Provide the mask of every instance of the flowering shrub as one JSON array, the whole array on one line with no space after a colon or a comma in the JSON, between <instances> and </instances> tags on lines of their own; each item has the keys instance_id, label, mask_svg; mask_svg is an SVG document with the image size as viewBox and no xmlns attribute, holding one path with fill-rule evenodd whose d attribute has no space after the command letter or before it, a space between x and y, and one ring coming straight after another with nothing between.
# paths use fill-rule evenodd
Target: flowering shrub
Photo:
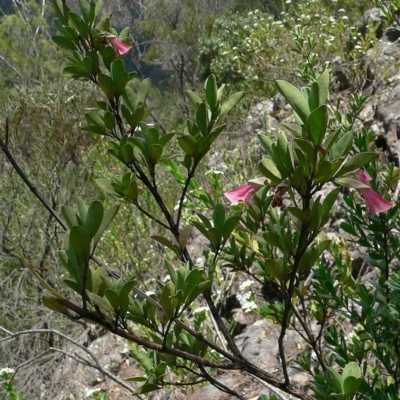
<instances>
[{"instance_id":1,"label":"flowering shrub","mask_svg":"<svg viewBox=\"0 0 400 400\"><path fill-rule=\"evenodd\" d=\"M241 92L224 97L224 86L218 87L215 75L208 76L202 93L185 92L195 112L182 131L162 133L159 126L145 123L151 109L146 105L151 83L146 79L134 88L134 73L127 71L123 60L130 45L126 28L119 35L110 25L110 15L101 15L102 1L79 1L80 15L73 12L60 0L53 2L60 34L53 38L55 43L71 53L63 72L75 80L82 80L98 86L102 94L96 110L86 111L83 130L107 138L108 153L120 162L122 174L96 180L115 204L106 209L98 199L88 204L78 198L76 207L62 206L61 215L42 201L65 230L64 242L57 255L67 275L63 290L55 286L19 252L19 256L47 291L41 300L48 308L71 319L85 319L131 342L131 355L143 368L143 376L130 377L136 394L145 394L168 385L190 386L206 380L228 394L244 400L243 394L221 383L212 372L239 370L299 399L396 398L400 388L398 328L399 320L400 277L397 271L400 219L390 188L398 181L393 164L384 170L378 163L378 154L371 150L372 134L352 128L366 98L354 94L350 113L343 116L329 104L330 70L317 62L313 52L313 38L304 43L299 29L295 30L297 51L305 62L297 65L297 74L307 82L301 89L284 80L276 80L275 87L293 108L294 123L281 124L284 129L275 138L261 133L259 139L265 154L258 168L258 176L239 188L224 192L226 197L237 204L230 209L222 199L217 171L210 173L212 196L196 184L197 169L226 127L224 120L244 96ZM158 234L148 238L175 256L162 264L168 279L156 281L156 290L148 293L133 276L127 280L95 256L98 245L121 207L133 207L160 227ZM248 311L255 310L279 326L278 342L280 373L274 374L245 359L219 312L224 274L246 276L240 288L242 304ZM330 219L342 187L353 188L345 198L346 218L341 227L348 237L368 249L363 259L376 269L377 279L372 286L353 276L350 265L342 260L337 245L322 234ZM309 375L313 395L293 382L284 341L289 329L295 329L311 351L296 356L296 366ZM280 296L276 302L254 306L250 285L255 282L273 284ZM194 259L188 245L194 227L208 240L207 257L203 264ZM160 170L167 171L178 195L176 204L167 204L160 180ZM340 328L342 320L354 324L355 329L347 335ZM330 249L336 262L325 266L323 254ZM147 198L152 198L158 207L157 212L149 211ZM182 219L187 208L196 212L191 219ZM386 187L386 199L381 196L383 183ZM367 204L360 201L360 192Z\"/></svg>"}]
</instances>

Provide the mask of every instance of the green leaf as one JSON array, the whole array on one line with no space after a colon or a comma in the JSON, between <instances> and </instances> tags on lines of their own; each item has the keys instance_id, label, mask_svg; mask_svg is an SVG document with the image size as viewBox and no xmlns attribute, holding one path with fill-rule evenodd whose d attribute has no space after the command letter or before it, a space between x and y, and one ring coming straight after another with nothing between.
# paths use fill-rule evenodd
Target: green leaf
<instances>
[{"instance_id":1,"label":"green leaf","mask_svg":"<svg viewBox=\"0 0 400 400\"><path fill-rule=\"evenodd\" d=\"M299 208L292 206L290 206L286 208L289 212L291 214L296 218L301 221L303 221L303 210Z\"/></svg>"},{"instance_id":2,"label":"green leaf","mask_svg":"<svg viewBox=\"0 0 400 400\"><path fill-rule=\"evenodd\" d=\"M223 226L222 233L223 241L226 242L229 238L231 234L239 222L241 218L241 214L236 214L226 220Z\"/></svg>"},{"instance_id":3,"label":"green leaf","mask_svg":"<svg viewBox=\"0 0 400 400\"><path fill-rule=\"evenodd\" d=\"M315 81L311 83L309 95L308 100L309 107L311 112L314 110L319 107L320 103L319 102L319 83Z\"/></svg>"},{"instance_id":4,"label":"green leaf","mask_svg":"<svg viewBox=\"0 0 400 400\"><path fill-rule=\"evenodd\" d=\"M84 0L78 0L79 6L81 13L83 19L86 24L88 24L90 20L90 7L88 3Z\"/></svg>"},{"instance_id":5,"label":"green leaf","mask_svg":"<svg viewBox=\"0 0 400 400\"><path fill-rule=\"evenodd\" d=\"M279 184L282 180L281 174L277 168L273 161L267 158L263 158L262 162L259 165L258 169L261 174L270 180L273 185Z\"/></svg>"},{"instance_id":6,"label":"green leaf","mask_svg":"<svg viewBox=\"0 0 400 400\"><path fill-rule=\"evenodd\" d=\"M315 146L319 146L322 142L324 138L326 132L328 120L328 113L326 105L322 105L311 112L307 120L307 130L310 136L310 138L313 142Z\"/></svg>"},{"instance_id":7,"label":"green leaf","mask_svg":"<svg viewBox=\"0 0 400 400\"><path fill-rule=\"evenodd\" d=\"M344 160L343 158L340 158L334 161L324 161L317 166L317 169L314 180L314 183L324 183L330 180L341 166Z\"/></svg>"},{"instance_id":8,"label":"green leaf","mask_svg":"<svg viewBox=\"0 0 400 400\"><path fill-rule=\"evenodd\" d=\"M227 101L222 104L220 114L219 112L220 118L230 112L231 109L243 98L244 94L244 92L240 92L233 94Z\"/></svg>"},{"instance_id":9,"label":"green leaf","mask_svg":"<svg viewBox=\"0 0 400 400\"><path fill-rule=\"evenodd\" d=\"M57 16L61 22L65 25L69 24L68 23L68 13L70 9L66 6L67 5L61 1L63 0L54 0L53 3L54 10Z\"/></svg>"},{"instance_id":10,"label":"green leaf","mask_svg":"<svg viewBox=\"0 0 400 400\"><path fill-rule=\"evenodd\" d=\"M377 153L373 152L366 152L355 155L348 160L345 163L336 175L336 177L339 177L344 175L348 173L359 169L363 167L373 161L377 159L379 156Z\"/></svg>"},{"instance_id":11,"label":"green leaf","mask_svg":"<svg viewBox=\"0 0 400 400\"><path fill-rule=\"evenodd\" d=\"M151 80L148 78L147 78L143 80L139 85L137 93L137 104L142 103L140 104L145 105L145 102L148 95L150 91L151 87Z\"/></svg>"},{"instance_id":12,"label":"green leaf","mask_svg":"<svg viewBox=\"0 0 400 400\"><path fill-rule=\"evenodd\" d=\"M132 146L129 144L125 145L120 148L120 153L121 157L124 161L127 164L131 164L135 158L134 156L134 152Z\"/></svg>"},{"instance_id":13,"label":"green leaf","mask_svg":"<svg viewBox=\"0 0 400 400\"><path fill-rule=\"evenodd\" d=\"M340 178L335 178L334 182L341 186L346 187L350 187L356 189L362 189L369 188L369 186L355 179L347 177L344 177Z\"/></svg>"},{"instance_id":14,"label":"green leaf","mask_svg":"<svg viewBox=\"0 0 400 400\"><path fill-rule=\"evenodd\" d=\"M79 225L76 214L75 210L73 208L66 206L62 206L62 215L64 219L67 224L69 229L76 225Z\"/></svg>"},{"instance_id":15,"label":"green leaf","mask_svg":"<svg viewBox=\"0 0 400 400\"><path fill-rule=\"evenodd\" d=\"M362 377L361 370L359 366L356 362L349 362L345 367L342 373L342 377L344 393L348 398L352 399L356 393L362 381Z\"/></svg>"},{"instance_id":16,"label":"green leaf","mask_svg":"<svg viewBox=\"0 0 400 400\"><path fill-rule=\"evenodd\" d=\"M88 206L86 204L81 198L77 198L77 202L78 208L79 216L81 223L80 225L84 227L86 223L86 219L88 210Z\"/></svg>"},{"instance_id":17,"label":"green leaf","mask_svg":"<svg viewBox=\"0 0 400 400\"><path fill-rule=\"evenodd\" d=\"M199 95L196 93L190 90L186 90L186 95L192 103L194 107L196 107L197 110L198 105L202 103L202 101Z\"/></svg>"},{"instance_id":18,"label":"green leaf","mask_svg":"<svg viewBox=\"0 0 400 400\"><path fill-rule=\"evenodd\" d=\"M131 350L131 354L136 361L143 367L146 373L147 374L151 374L151 373L153 369L153 362L146 354L141 351L132 349L134 350Z\"/></svg>"},{"instance_id":19,"label":"green leaf","mask_svg":"<svg viewBox=\"0 0 400 400\"><path fill-rule=\"evenodd\" d=\"M285 272L282 266L277 260L273 259L268 259L264 261L264 266L266 271L274 278L280 281L284 280Z\"/></svg>"},{"instance_id":20,"label":"green leaf","mask_svg":"<svg viewBox=\"0 0 400 400\"><path fill-rule=\"evenodd\" d=\"M116 54L114 48L111 46L107 46L103 48L100 53L104 63L105 67L109 70L111 69L111 64L116 58Z\"/></svg>"},{"instance_id":21,"label":"green leaf","mask_svg":"<svg viewBox=\"0 0 400 400\"><path fill-rule=\"evenodd\" d=\"M320 76L318 79L319 87L319 100L318 105L320 106L326 104L329 94L329 82L330 74L329 69L326 69Z\"/></svg>"},{"instance_id":22,"label":"green leaf","mask_svg":"<svg viewBox=\"0 0 400 400\"><path fill-rule=\"evenodd\" d=\"M44 295L41 300L44 305L51 310L65 315L69 317L69 310L57 300L57 298L48 295Z\"/></svg>"},{"instance_id":23,"label":"green leaf","mask_svg":"<svg viewBox=\"0 0 400 400\"><path fill-rule=\"evenodd\" d=\"M120 75L125 72L125 69L123 60L118 58L112 62L110 67L111 69L111 77L114 82L115 83Z\"/></svg>"},{"instance_id":24,"label":"green leaf","mask_svg":"<svg viewBox=\"0 0 400 400\"><path fill-rule=\"evenodd\" d=\"M95 13L94 11L95 16L95 20L97 19L100 14L101 11L103 7L103 0L97 0L95 7Z\"/></svg>"},{"instance_id":25,"label":"green leaf","mask_svg":"<svg viewBox=\"0 0 400 400\"><path fill-rule=\"evenodd\" d=\"M66 50L70 50L73 51L78 50L78 48L76 44L70 39L64 36L53 36L52 39L56 45Z\"/></svg>"},{"instance_id":26,"label":"green leaf","mask_svg":"<svg viewBox=\"0 0 400 400\"><path fill-rule=\"evenodd\" d=\"M69 21L68 22L70 25L77 29L78 32L86 39L88 38L88 34L87 27L85 23L80 16L70 11L68 14Z\"/></svg>"},{"instance_id":27,"label":"green leaf","mask_svg":"<svg viewBox=\"0 0 400 400\"><path fill-rule=\"evenodd\" d=\"M101 311L106 312L113 312L114 310L108 300L92 292L88 291L86 291L86 293L90 300L94 303L99 307Z\"/></svg>"},{"instance_id":28,"label":"green leaf","mask_svg":"<svg viewBox=\"0 0 400 400\"><path fill-rule=\"evenodd\" d=\"M95 236L102 223L104 211L102 203L99 201L93 201L90 205L87 214L86 219L85 226L84 226L89 236L90 240Z\"/></svg>"},{"instance_id":29,"label":"green leaf","mask_svg":"<svg viewBox=\"0 0 400 400\"><path fill-rule=\"evenodd\" d=\"M322 204L321 219L321 226L323 226L329 219L331 211L337 199L338 195L340 192L340 188L335 188L337 189L332 190L326 197Z\"/></svg>"},{"instance_id":30,"label":"green leaf","mask_svg":"<svg viewBox=\"0 0 400 400\"><path fill-rule=\"evenodd\" d=\"M198 154L197 149L197 144L196 140L193 136L189 135L183 135L185 136L180 136L178 137L178 141L179 145L184 152L188 155L195 158Z\"/></svg>"},{"instance_id":31,"label":"green leaf","mask_svg":"<svg viewBox=\"0 0 400 400\"><path fill-rule=\"evenodd\" d=\"M277 80L276 83L277 90L286 98L294 110L298 115L303 123L306 124L308 118L310 114L310 109L307 101L303 95L296 87L289 83L285 81L281 80Z\"/></svg>"},{"instance_id":32,"label":"green leaf","mask_svg":"<svg viewBox=\"0 0 400 400\"><path fill-rule=\"evenodd\" d=\"M70 248L72 248L75 254L78 264L79 268L86 268L88 265L90 257L90 242L89 235L83 227L79 226L73 226L70 231L69 236L69 242Z\"/></svg>"},{"instance_id":33,"label":"green leaf","mask_svg":"<svg viewBox=\"0 0 400 400\"><path fill-rule=\"evenodd\" d=\"M196 122L199 129L203 136L207 136L208 132L208 111L205 103L201 103L198 107L196 115Z\"/></svg>"},{"instance_id":34,"label":"green leaf","mask_svg":"<svg viewBox=\"0 0 400 400\"><path fill-rule=\"evenodd\" d=\"M276 149L277 155L281 161L282 164L289 174L290 176L293 172L293 163L290 152L289 151L288 142L286 136L284 132L280 131L278 134L276 145Z\"/></svg>"},{"instance_id":35,"label":"green leaf","mask_svg":"<svg viewBox=\"0 0 400 400\"><path fill-rule=\"evenodd\" d=\"M354 136L353 132L350 131L345 134L337 141L332 145L331 152L331 159L334 160L341 157L346 157L350 151L352 147Z\"/></svg>"},{"instance_id":36,"label":"green leaf","mask_svg":"<svg viewBox=\"0 0 400 400\"><path fill-rule=\"evenodd\" d=\"M308 140L300 139L296 138L292 140L295 144L295 148L297 146L302 150L308 161L307 164L312 162L312 160L314 160L316 154L316 150ZM301 162L300 164L304 166Z\"/></svg>"},{"instance_id":37,"label":"green leaf","mask_svg":"<svg viewBox=\"0 0 400 400\"><path fill-rule=\"evenodd\" d=\"M107 75L101 73L99 74L98 75L98 83L100 87L101 88L108 99L113 100L114 98L114 84L111 78Z\"/></svg>"},{"instance_id":38,"label":"green leaf","mask_svg":"<svg viewBox=\"0 0 400 400\"><path fill-rule=\"evenodd\" d=\"M282 123L281 125L287 129L296 137L301 138L303 135L303 128L296 124Z\"/></svg>"},{"instance_id":39,"label":"green leaf","mask_svg":"<svg viewBox=\"0 0 400 400\"><path fill-rule=\"evenodd\" d=\"M225 208L222 204L218 203L214 208L213 217L214 227L217 228L222 231L223 228L225 223Z\"/></svg>"},{"instance_id":40,"label":"green leaf","mask_svg":"<svg viewBox=\"0 0 400 400\"><path fill-rule=\"evenodd\" d=\"M95 27L95 29L101 31L110 32L110 24L111 14L104 14L98 22ZM114 52L112 48L110 46L110 50L111 50ZM96 10L95 13L97 12ZM97 7L96 8L97 10Z\"/></svg>"},{"instance_id":41,"label":"green leaf","mask_svg":"<svg viewBox=\"0 0 400 400\"><path fill-rule=\"evenodd\" d=\"M343 392L343 383L342 378L338 372L333 368L331 367L327 367L326 376L328 382L336 389L336 393L338 394L342 394Z\"/></svg>"},{"instance_id":42,"label":"green leaf","mask_svg":"<svg viewBox=\"0 0 400 400\"><path fill-rule=\"evenodd\" d=\"M175 308L171 298L176 293L175 286L171 281L166 283L162 291L160 300L160 304L162 305L166 312L169 318L172 319L174 315Z\"/></svg>"},{"instance_id":43,"label":"green leaf","mask_svg":"<svg viewBox=\"0 0 400 400\"><path fill-rule=\"evenodd\" d=\"M103 118L96 112L89 112L85 113L85 118L88 123L104 128L105 126Z\"/></svg>"},{"instance_id":44,"label":"green leaf","mask_svg":"<svg viewBox=\"0 0 400 400\"><path fill-rule=\"evenodd\" d=\"M215 75L211 74L207 79L205 83L205 93L207 102L211 110L212 111L216 111L215 110L218 106L218 89Z\"/></svg>"},{"instance_id":45,"label":"green leaf","mask_svg":"<svg viewBox=\"0 0 400 400\"><path fill-rule=\"evenodd\" d=\"M160 388L159 386L153 383L145 383L145 384L141 386L132 393L135 394L144 394L148 393L152 391L159 390Z\"/></svg>"},{"instance_id":46,"label":"green leaf","mask_svg":"<svg viewBox=\"0 0 400 400\"><path fill-rule=\"evenodd\" d=\"M110 194L119 196L119 194L114 188L112 185L110 180L105 178L98 178L97 180L96 178L96 183L101 189Z\"/></svg>"},{"instance_id":47,"label":"green leaf","mask_svg":"<svg viewBox=\"0 0 400 400\"><path fill-rule=\"evenodd\" d=\"M180 254L180 248L176 245L172 244L169 240L161 236L154 235L156 236L151 236L152 239L155 240L160 243L167 247L173 251L178 255Z\"/></svg>"},{"instance_id":48,"label":"green leaf","mask_svg":"<svg viewBox=\"0 0 400 400\"><path fill-rule=\"evenodd\" d=\"M111 305L114 311L117 312L119 311L121 305L120 303L120 299L118 294L115 290L111 289L105 289L104 294L107 299Z\"/></svg>"}]
</instances>

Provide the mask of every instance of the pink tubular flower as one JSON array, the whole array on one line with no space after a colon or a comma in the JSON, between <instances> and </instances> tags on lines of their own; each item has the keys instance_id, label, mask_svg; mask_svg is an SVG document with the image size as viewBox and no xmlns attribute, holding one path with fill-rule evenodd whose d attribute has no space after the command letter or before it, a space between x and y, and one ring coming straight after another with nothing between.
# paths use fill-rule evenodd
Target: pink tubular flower
<instances>
[{"instance_id":1,"label":"pink tubular flower","mask_svg":"<svg viewBox=\"0 0 400 400\"><path fill-rule=\"evenodd\" d=\"M117 55L118 56L122 55L128 52L132 47L122 42L122 41L115 37L107 37L107 39L113 46Z\"/></svg>"},{"instance_id":2,"label":"pink tubular flower","mask_svg":"<svg viewBox=\"0 0 400 400\"><path fill-rule=\"evenodd\" d=\"M231 203L236 204L240 202L247 203L251 197L252 193L261 185L259 185L255 183L249 182L235 189L233 189L224 193L224 194Z\"/></svg>"},{"instance_id":3,"label":"pink tubular flower","mask_svg":"<svg viewBox=\"0 0 400 400\"><path fill-rule=\"evenodd\" d=\"M361 188L357 190L363 195L368 209L372 216L378 213L385 212L392 208L393 204L389 201L388 201L383 198L370 188ZM371 177L366 171L362 170L358 170L355 174L358 180L362 183L366 185L370 186Z\"/></svg>"}]
</instances>

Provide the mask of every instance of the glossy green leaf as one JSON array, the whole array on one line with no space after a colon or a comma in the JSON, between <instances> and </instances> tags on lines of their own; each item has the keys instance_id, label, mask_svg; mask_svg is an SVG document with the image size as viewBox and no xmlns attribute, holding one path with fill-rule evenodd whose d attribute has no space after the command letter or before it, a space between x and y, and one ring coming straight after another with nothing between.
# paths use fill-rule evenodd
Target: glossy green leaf
<instances>
[{"instance_id":1,"label":"glossy green leaf","mask_svg":"<svg viewBox=\"0 0 400 400\"><path fill-rule=\"evenodd\" d=\"M224 242L226 242L229 238L231 234L238 224L241 218L241 214L237 214L232 216L226 220L223 226L222 233L222 237Z\"/></svg>"},{"instance_id":2,"label":"glossy green leaf","mask_svg":"<svg viewBox=\"0 0 400 400\"><path fill-rule=\"evenodd\" d=\"M319 106L326 104L327 100L328 100L329 92L330 73L329 69L326 69L320 76L318 79L319 87Z\"/></svg>"},{"instance_id":3,"label":"glossy green leaf","mask_svg":"<svg viewBox=\"0 0 400 400\"><path fill-rule=\"evenodd\" d=\"M213 111L217 108L218 104L218 89L215 75L211 74L207 79L205 83L205 89L204 87L207 103L212 111Z\"/></svg>"},{"instance_id":4,"label":"glossy green leaf","mask_svg":"<svg viewBox=\"0 0 400 400\"><path fill-rule=\"evenodd\" d=\"M125 72L125 68L124 63L122 59L117 58L117 59L112 62L110 67L111 69L111 77L114 82L115 83L120 75Z\"/></svg>"},{"instance_id":5,"label":"glossy green leaf","mask_svg":"<svg viewBox=\"0 0 400 400\"><path fill-rule=\"evenodd\" d=\"M214 208L213 217L214 227L217 228L222 231L225 221L225 208L222 204L218 203Z\"/></svg>"},{"instance_id":6,"label":"glossy green leaf","mask_svg":"<svg viewBox=\"0 0 400 400\"><path fill-rule=\"evenodd\" d=\"M308 118L310 114L310 109L307 101L303 95L296 87L289 83L281 80L277 80L276 83L277 90L286 98L294 110L298 115L303 123L306 124Z\"/></svg>"},{"instance_id":7,"label":"glossy green leaf","mask_svg":"<svg viewBox=\"0 0 400 400\"><path fill-rule=\"evenodd\" d=\"M178 137L178 141L179 145L184 152L188 155L192 157L197 157L197 145L196 140L193 136L189 135L183 135L185 136L180 136Z\"/></svg>"},{"instance_id":8,"label":"glossy green leaf","mask_svg":"<svg viewBox=\"0 0 400 400\"><path fill-rule=\"evenodd\" d=\"M88 24L90 20L90 7L88 3L84 0L78 0L78 2L82 17L85 23Z\"/></svg>"},{"instance_id":9,"label":"glossy green leaf","mask_svg":"<svg viewBox=\"0 0 400 400\"><path fill-rule=\"evenodd\" d=\"M336 188L329 193L324 200L322 204L321 218L321 222L323 226L326 222L328 222L332 209L337 199L338 195L340 192L340 188Z\"/></svg>"},{"instance_id":10,"label":"glossy green leaf","mask_svg":"<svg viewBox=\"0 0 400 400\"><path fill-rule=\"evenodd\" d=\"M68 23L68 12L71 10L66 6L67 5L61 1L63 0L57 0L53 1L53 7L56 14L59 20L65 25L69 24Z\"/></svg>"},{"instance_id":11,"label":"glossy green leaf","mask_svg":"<svg viewBox=\"0 0 400 400\"><path fill-rule=\"evenodd\" d=\"M85 224L85 228L89 236L90 240L95 236L102 223L104 211L102 203L99 201L93 201L90 205L87 214Z\"/></svg>"},{"instance_id":12,"label":"glossy green leaf","mask_svg":"<svg viewBox=\"0 0 400 400\"><path fill-rule=\"evenodd\" d=\"M107 299L115 312L119 312L120 306L120 299L118 294L115 290L111 289L105 289L104 294Z\"/></svg>"},{"instance_id":13,"label":"glossy green leaf","mask_svg":"<svg viewBox=\"0 0 400 400\"><path fill-rule=\"evenodd\" d=\"M202 101L199 95L196 93L190 90L185 91L186 95L189 99L193 105L193 106L197 108L200 103L201 105Z\"/></svg>"},{"instance_id":14,"label":"glossy green leaf","mask_svg":"<svg viewBox=\"0 0 400 400\"><path fill-rule=\"evenodd\" d=\"M315 146L319 146L322 142L324 138L326 132L328 121L328 113L326 105L322 105L311 112L308 117L306 127L307 125L307 130L310 136L310 138L313 142Z\"/></svg>"},{"instance_id":15,"label":"glossy green leaf","mask_svg":"<svg viewBox=\"0 0 400 400\"><path fill-rule=\"evenodd\" d=\"M282 180L281 174L272 160L269 159L265 157L259 165L258 169L261 174L271 181L271 184L279 184Z\"/></svg>"},{"instance_id":16,"label":"glossy green leaf","mask_svg":"<svg viewBox=\"0 0 400 400\"><path fill-rule=\"evenodd\" d=\"M164 245L173 251L178 255L180 254L180 248L176 245L172 244L169 240L161 236L153 235L155 236L151 236L152 239Z\"/></svg>"},{"instance_id":17,"label":"glossy green leaf","mask_svg":"<svg viewBox=\"0 0 400 400\"><path fill-rule=\"evenodd\" d=\"M66 206L62 206L62 215L64 219L67 224L69 229L76 225L79 225L76 214L76 212L73 208Z\"/></svg>"},{"instance_id":18,"label":"glossy green leaf","mask_svg":"<svg viewBox=\"0 0 400 400\"><path fill-rule=\"evenodd\" d=\"M349 153L352 147L354 136L353 132L350 131L345 134L331 146L331 159L334 160L341 157L346 157Z\"/></svg>"},{"instance_id":19,"label":"glossy green leaf","mask_svg":"<svg viewBox=\"0 0 400 400\"><path fill-rule=\"evenodd\" d=\"M72 248L76 256L77 261L80 268L87 268L90 257L90 240L89 236L87 232L83 227L79 226L73 226L70 231L69 236L69 242L70 248Z\"/></svg>"},{"instance_id":20,"label":"glossy green leaf","mask_svg":"<svg viewBox=\"0 0 400 400\"><path fill-rule=\"evenodd\" d=\"M117 213L119 209L120 205L116 205L109 208L104 212L102 222L99 228L93 238L93 245L95 248L104 232L108 227L111 222Z\"/></svg>"},{"instance_id":21,"label":"glossy green leaf","mask_svg":"<svg viewBox=\"0 0 400 400\"><path fill-rule=\"evenodd\" d=\"M343 392L343 383L342 378L338 372L333 368L331 367L327 367L326 376L328 382L336 389L336 393L338 394L342 394Z\"/></svg>"},{"instance_id":22,"label":"glossy green leaf","mask_svg":"<svg viewBox=\"0 0 400 400\"><path fill-rule=\"evenodd\" d=\"M43 304L48 308L53 311L69 316L69 310L57 300L58 299L52 296L44 295L41 299Z\"/></svg>"},{"instance_id":23,"label":"glossy green leaf","mask_svg":"<svg viewBox=\"0 0 400 400\"><path fill-rule=\"evenodd\" d=\"M56 45L57 44L60 47L66 50L69 50L73 51L78 49L77 45L70 39L68 37L62 36L53 36L52 39Z\"/></svg>"},{"instance_id":24,"label":"glossy green leaf","mask_svg":"<svg viewBox=\"0 0 400 400\"><path fill-rule=\"evenodd\" d=\"M280 131L277 138L276 145L276 149L277 157L279 157L284 168L285 168L289 175L293 173L293 163L290 152L289 151L288 142L286 136L284 132Z\"/></svg>"},{"instance_id":25,"label":"glossy green leaf","mask_svg":"<svg viewBox=\"0 0 400 400\"><path fill-rule=\"evenodd\" d=\"M87 28L85 23L80 16L70 11L69 13L68 11L68 19L69 19L68 23L75 28L76 28L79 33L86 39L88 38L88 33Z\"/></svg>"},{"instance_id":26,"label":"glossy green leaf","mask_svg":"<svg viewBox=\"0 0 400 400\"><path fill-rule=\"evenodd\" d=\"M100 296L96 294L89 291L86 291L86 293L90 300L99 307L100 310L104 312L113 312L114 310L110 303L107 299Z\"/></svg>"},{"instance_id":27,"label":"glossy green leaf","mask_svg":"<svg viewBox=\"0 0 400 400\"><path fill-rule=\"evenodd\" d=\"M273 259L268 259L264 261L264 266L266 271L274 278L280 281L284 280L285 272L283 268L283 267L277 260Z\"/></svg>"},{"instance_id":28,"label":"glossy green leaf","mask_svg":"<svg viewBox=\"0 0 400 400\"><path fill-rule=\"evenodd\" d=\"M141 105L134 110L133 111L128 122L131 128L134 129L139 126L140 122L143 120L145 111L144 107Z\"/></svg>"},{"instance_id":29,"label":"glossy green leaf","mask_svg":"<svg viewBox=\"0 0 400 400\"><path fill-rule=\"evenodd\" d=\"M339 171L336 175L336 177L339 177L344 175L348 173L359 169L363 167L373 161L377 159L379 156L377 153L373 152L365 152L356 155L347 160Z\"/></svg>"},{"instance_id":30,"label":"glossy green leaf","mask_svg":"<svg viewBox=\"0 0 400 400\"><path fill-rule=\"evenodd\" d=\"M317 169L314 180L314 183L324 183L330 180L341 166L343 164L344 158L340 158L334 161L324 161L317 166Z\"/></svg>"},{"instance_id":31,"label":"glossy green leaf","mask_svg":"<svg viewBox=\"0 0 400 400\"><path fill-rule=\"evenodd\" d=\"M227 101L222 104L221 109L219 114L220 116L221 117L225 115L230 112L232 108L236 106L243 97L244 96L244 92L238 92L234 94L227 100Z\"/></svg>"},{"instance_id":32,"label":"glossy green leaf","mask_svg":"<svg viewBox=\"0 0 400 400\"><path fill-rule=\"evenodd\" d=\"M113 100L114 98L114 84L111 78L107 75L101 73L99 74L98 75L98 83L100 87L101 88L108 99Z\"/></svg>"},{"instance_id":33,"label":"glossy green leaf","mask_svg":"<svg viewBox=\"0 0 400 400\"><path fill-rule=\"evenodd\" d=\"M161 294L160 303L166 311L169 318L173 318L175 309L174 305L171 298L176 292L175 287L175 286L171 281L166 283L163 289Z\"/></svg>"},{"instance_id":34,"label":"glossy green leaf","mask_svg":"<svg viewBox=\"0 0 400 400\"><path fill-rule=\"evenodd\" d=\"M300 126L296 124L282 123L281 125L291 132L294 136L299 138L303 137L303 128Z\"/></svg>"},{"instance_id":35,"label":"glossy green leaf","mask_svg":"<svg viewBox=\"0 0 400 400\"><path fill-rule=\"evenodd\" d=\"M97 0L96 4L95 5L95 18L97 19L100 14L101 11L103 7L103 0Z\"/></svg>"},{"instance_id":36,"label":"glossy green leaf","mask_svg":"<svg viewBox=\"0 0 400 400\"><path fill-rule=\"evenodd\" d=\"M85 226L86 222L87 213L88 211L88 207L84 201L80 198L77 198L78 213L80 221L82 226Z\"/></svg>"},{"instance_id":37,"label":"glossy green leaf","mask_svg":"<svg viewBox=\"0 0 400 400\"><path fill-rule=\"evenodd\" d=\"M319 83L315 81L311 83L309 95L308 100L309 107L311 112L317 108L318 108L320 104L319 101L319 88L320 90Z\"/></svg>"},{"instance_id":38,"label":"glossy green leaf","mask_svg":"<svg viewBox=\"0 0 400 400\"><path fill-rule=\"evenodd\" d=\"M137 104L138 106L140 102L143 105L145 105L146 100L151 88L151 80L148 78L147 78L140 82L137 93Z\"/></svg>"},{"instance_id":39,"label":"glossy green leaf","mask_svg":"<svg viewBox=\"0 0 400 400\"><path fill-rule=\"evenodd\" d=\"M199 129L203 136L207 136L208 132L208 111L205 103L201 103L198 107L196 114L196 122Z\"/></svg>"}]
</instances>

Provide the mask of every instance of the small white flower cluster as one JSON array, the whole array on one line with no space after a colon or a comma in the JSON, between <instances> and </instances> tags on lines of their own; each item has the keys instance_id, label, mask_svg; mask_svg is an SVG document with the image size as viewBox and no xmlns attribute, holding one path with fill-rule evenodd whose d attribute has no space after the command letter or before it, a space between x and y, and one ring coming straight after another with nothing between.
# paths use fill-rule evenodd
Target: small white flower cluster
<instances>
[{"instance_id":1,"label":"small white flower cluster","mask_svg":"<svg viewBox=\"0 0 400 400\"><path fill-rule=\"evenodd\" d=\"M15 373L14 369L6 367L6 368L1 369L0 372L0 376L5 375L11 375Z\"/></svg>"},{"instance_id":2,"label":"small white flower cluster","mask_svg":"<svg viewBox=\"0 0 400 400\"><path fill-rule=\"evenodd\" d=\"M254 294L252 290L252 286L255 282L251 280L248 280L244 282L239 286L239 293L237 294L237 298L242 308L245 313L248 313L254 310L258 307L254 300Z\"/></svg>"}]
</instances>

